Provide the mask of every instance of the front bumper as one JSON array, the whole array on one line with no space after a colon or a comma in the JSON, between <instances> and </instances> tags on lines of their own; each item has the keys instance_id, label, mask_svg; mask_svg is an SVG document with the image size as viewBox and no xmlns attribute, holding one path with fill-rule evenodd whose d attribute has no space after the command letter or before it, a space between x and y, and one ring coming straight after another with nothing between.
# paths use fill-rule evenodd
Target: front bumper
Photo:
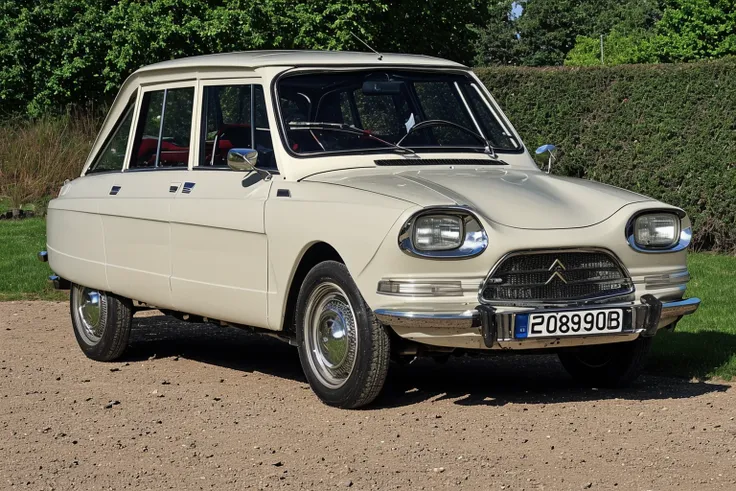
<instances>
[{"instance_id":1,"label":"front bumper","mask_svg":"<svg viewBox=\"0 0 736 491\"><path fill-rule=\"evenodd\" d=\"M683 316L691 314L697 310L701 299L694 298L672 301L660 301L652 295L644 295L639 302L606 303L563 308L550 306L546 308L496 307L484 305L469 309L418 310L406 309L377 309L374 313L380 322L391 327L402 337L427 344L439 346L496 349L533 349L601 344L633 340L640 336L654 336L659 328L673 324ZM628 329L616 334L571 336L521 339L514 338L516 315L538 312L589 310L597 308L620 308L631 312L632 323Z\"/></svg>"}]
</instances>

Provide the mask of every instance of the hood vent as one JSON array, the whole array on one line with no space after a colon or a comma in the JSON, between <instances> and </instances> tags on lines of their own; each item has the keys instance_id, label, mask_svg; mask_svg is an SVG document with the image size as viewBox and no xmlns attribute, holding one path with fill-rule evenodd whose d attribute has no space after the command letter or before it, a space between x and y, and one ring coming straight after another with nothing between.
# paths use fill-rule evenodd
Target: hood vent
<instances>
[{"instance_id":1,"label":"hood vent","mask_svg":"<svg viewBox=\"0 0 736 491\"><path fill-rule=\"evenodd\" d=\"M504 162L498 160L484 159L432 159L423 158L419 159L380 159L374 161L377 166L405 166L428 165L469 165L476 166L499 165L509 165Z\"/></svg>"}]
</instances>

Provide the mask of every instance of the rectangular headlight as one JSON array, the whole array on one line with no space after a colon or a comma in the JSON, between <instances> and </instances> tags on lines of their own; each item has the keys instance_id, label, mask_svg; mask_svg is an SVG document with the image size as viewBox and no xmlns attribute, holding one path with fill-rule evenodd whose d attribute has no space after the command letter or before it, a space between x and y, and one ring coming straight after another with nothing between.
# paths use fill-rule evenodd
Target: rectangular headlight
<instances>
[{"instance_id":1,"label":"rectangular headlight","mask_svg":"<svg viewBox=\"0 0 736 491\"><path fill-rule=\"evenodd\" d=\"M463 225L461 217L450 215L423 215L416 219L414 226L412 239L414 247L418 250L429 251L452 250L460 247L464 241L463 232Z\"/></svg>"},{"instance_id":2,"label":"rectangular headlight","mask_svg":"<svg viewBox=\"0 0 736 491\"><path fill-rule=\"evenodd\" d=\"M634 223L634 238L637 245L644 248L667 248L673 246L678 242L680 234L680 220L677 215L669 213L652 213L642 215L637 217Z\"/></svg>"}]
</instances>

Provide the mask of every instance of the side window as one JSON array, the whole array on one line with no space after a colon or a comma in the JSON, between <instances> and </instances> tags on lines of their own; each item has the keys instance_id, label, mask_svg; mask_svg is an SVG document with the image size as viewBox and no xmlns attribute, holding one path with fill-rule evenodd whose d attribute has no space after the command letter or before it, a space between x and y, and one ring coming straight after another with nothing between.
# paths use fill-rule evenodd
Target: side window
<instances>
[{"instance_id":1,"label":"side window","mask_svg":"<svg viewBox=\"0 0 736 491\"><path fill-rule=\"evenodd\" d=\"M147 92L143 97L133 153L129 168L156 168L187 167L189 158L194 87L181 88Z\"/></svg>"},{"instance_id":2,"label":"side window","mask_svg":"<svg viewBox=\"0 0 736 491\"><path fill-rule=\"evenodd\" d=\"M263 89L260 85L230 85L226 86L209 86L204 88L202 115L202 131L198 167L227 168L227 153L233 148L250 148L258 151L258 167L276 168L271 137L266 112L265 99Z\"/></svg>"},{"instance_id":3,"label":"side window","mask_svg":"<svg viewBox=\"0 0 736 491\"><path fill-rule=\"evenodd\" d=\"M111 171L121 171L123 167L132 121L134 104L135 98L133 98L116 124L115 128L111 133L106 144L103 148L96 161L91 165L86 174Z\"/></svg>"}]
</instances>

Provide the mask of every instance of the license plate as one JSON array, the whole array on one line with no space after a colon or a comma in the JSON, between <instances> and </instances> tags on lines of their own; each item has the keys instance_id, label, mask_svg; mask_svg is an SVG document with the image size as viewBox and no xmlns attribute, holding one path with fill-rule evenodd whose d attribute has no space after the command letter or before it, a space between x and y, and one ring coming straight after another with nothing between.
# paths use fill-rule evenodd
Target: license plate
<instances>
[{"instance_id":1,"label":"license plate","mask_svg":"<svg viewBox=\"0 0 736 491\"><path fill-rule=\"evenodd\" d=\"M539 313L523 314L517 314L515 319L514 338L553 337L589 335L598 335L623 332L624 326L624 314L623 309L601 309L597 310Z\"/></svg>"}]
</instances>

